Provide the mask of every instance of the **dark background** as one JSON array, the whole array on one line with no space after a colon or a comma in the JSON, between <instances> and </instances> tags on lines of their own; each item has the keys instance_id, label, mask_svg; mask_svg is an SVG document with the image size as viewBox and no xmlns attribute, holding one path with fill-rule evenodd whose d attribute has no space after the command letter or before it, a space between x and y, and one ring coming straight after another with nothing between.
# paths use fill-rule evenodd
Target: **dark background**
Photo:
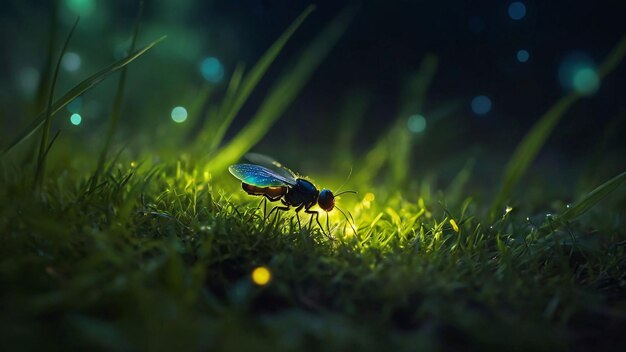
<instances>
[{"instance_id":1,"label":"dark background","mask_svg":"<svg viewBox=\"0 0 626 352\"><path fill-rule=\"evenodd\" d=\"M439 66L422 113L429 122L429 113L439 111L453 103L460 104L435 128L428 125L418 154L424 163L474 151L492 156L497 163L506 158L523 135L554 102L569 90L559 83L558 68L571 53L586 56L597 66L626 32L626 1L524 1L527 12L521 20L512 20L507 12L511 1L316 1L317 9L297 32L251 97L230 130L230 135L247 121L286 64L335 16L348 5L357 5L356 16L337 46L316 72L301 94L257 148L264 150L278 150L286 146L291 155L329 149L333 145L342 104L355 91L369 92L370 107L360 126L353 126L358 133L355 150L364 152L396 117L400 90L408 74L416 71L425 54L432 53L438 56ZM237 62L254 63L309 2L284 0L172 1L146 1L139 44L144 44L164 34L169 38L154 51L131 66L125 111L134 117L126 120L123 127L129 135L144 133L150 135L153 125L170 126L169 112L186 94L204 84L198 68L203 57L216 56L225 67L225 79L217 85L225 85ZM594 154L605 155L612 168L620 168L621 155L626 151L624 139L626 108L626 69L623 65L601 82L598 91L576 103L561 121L541 157L547 163L574 167ZM1 82L5 131L8 135L33 116L19 106L32 99L33 93L20 88L20 73L27 67L40 69L46 52L50 4L45 1L16 1L3 1L1 20ZM87 1L92 7L82 18L69 50L81 54L82 66L77 72L62 74L60 85L68 87L113 60L116 50L127 44L137 7L134 1ZM61 126L76 134L95 134L106 119L114 84L110 82L85 95L84 100L103 100L83 125L95 128L78 132L66 123ZM68 31L77 13L70 0L60 2L58 46ZM487 95L493 103L491 111L484 115L473 114L470 102L476 95ZM529 62L521 63L515 58L519 48L530 52Z\"/></svg>"}]
</instances>

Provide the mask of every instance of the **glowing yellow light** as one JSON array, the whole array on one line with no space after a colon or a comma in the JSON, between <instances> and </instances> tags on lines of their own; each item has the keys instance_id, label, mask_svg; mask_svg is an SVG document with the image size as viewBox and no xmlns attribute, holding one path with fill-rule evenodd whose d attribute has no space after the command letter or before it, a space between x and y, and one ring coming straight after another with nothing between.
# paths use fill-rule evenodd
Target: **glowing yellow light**
<instances>
[{"instance_id":1,"label":"glowing yellow light","mask_svg":"<svg viewBox=\"0 0 626 352\"><path fill-rule=\"evenodd\" d=\"M366 193L364 197L364 201L370 202L375 200L375 195L373 193L369 192L370 193Z\"/></svg>"},{"instance_id":2,"label":"glowing yellow light","mask_svg":"<svg viewBox=\"0 0 626 352\"><path fill-rule=\"evenodd\" d=\"M258 285L263 286L267 284L268 284L271 279L271 273L267 267L261 266L253 270L251 277L253 282Z\"/></svg>"},{"instance_id":3,"label":"glowing yellow light","mask_svg":"<svg viewBox=\"0 0 626 352\"><path fill-rule=\"evenodd\" d=\"M513 210L514 209L510 206L507 206L505 210L505 214L507 214Z\"/></svg>"},{"instance_id":4,"label":"glowing yellow light","mask_svg":"<svg viewBox=\"0 0 626 352\"><path fill-rule=\"evenodd\" d=\"M347 238L354 236L356 233L357 235L358 228L356 225L348 226L350 225L346 226L344 234L344 237Z\"/></svg>"},{"instance_id":5,"label":"glowing yellow light","mask_svg":"<svg viewBox=\"0 0 626 352\"><path fill-rule=\"evenodd\" d=\"M137 166L137 162L135 161L131 161L130 165L132 169L133 168L136 168Z\"/></svg>"},{"instance_id":6,"label":"glowing yellow light","mask_svg":"<svg viewBox=\"0 0 626 352\"><path fill-rule=\"evenodd\" d=\"M459 228L455 220L454 219L450 219L450 221L449 221L452 227L455 232L459 233Z\"/></svg>"}]
</instances>

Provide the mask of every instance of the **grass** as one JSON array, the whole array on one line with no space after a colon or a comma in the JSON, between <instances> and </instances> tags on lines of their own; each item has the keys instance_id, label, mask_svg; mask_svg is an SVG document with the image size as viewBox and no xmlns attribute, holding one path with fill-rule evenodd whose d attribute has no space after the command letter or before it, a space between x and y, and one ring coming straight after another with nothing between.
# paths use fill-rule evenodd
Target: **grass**
<instances>
[{"instance_id":1,"label":"grass","mask_svg":"<svg viewBox=\"0 0 626 352\"><path fill-rule=\"evenodd\" d=\"M365 187L357 200L340 199L341 206L352 211L358 230L356 234L335 213L332 218L334 240L329 240L316 228L299 230L291 214L284 214L277 222L263 221L258 202L237 191L239 183L228 176L210 180L198 176L201 166L186 162L133 166L126 160L95 189L88 189L90 169L55 175L39 198L35 197L20 170L3 169L2 182L0 268L3 314L0 320L4 346L31 348L50 346L157 349L178 348L250 349L355 348L374 350L389 346L399 349L412 349L416 346L447 348L528 347L543 349L595 346L597 339L608 345L620 337L624 319L624 265L626 236L618 219L623 214L606 203L604 208L593 208L579 221L570 216L566 225L547 234L539 230L537 216L513 209L491 224L474 216L486 212L487 207L467 200L461 207L446 209L434 200L405 198L398 194L383 199L376 188ZM249 276L257 266L268 266L273 278L268 286L255 286Z\"/></svg>"},{"instance_id":2,"label":"grass","mask_svg":"<svg viewBox=\"0 0 626 352\"><path fill-rule=\"evenodd\" d=\"M623 226L624 208L623 173L563 200L550 192L557 178L531 186L542 191L539 198L528 195L512 199L513 184L518 183L554 127L543 130L539 143L522 142L514 154L526 156L505 197L491 189L480 195L469 192L474 160L467 161L446 189L430 178L409 179L411 152L418 141L394 124L363 157L347 151L328 163L341 166L351 165L359 172L345 186L360 193L339 198L338 204L352 215L354 225L331 211L332 239L315 227L300 229L292 213L281 213L279 218L264 220L257 198L248 197L223 167L243 156L269 130L328 53L347 25L350 9L326 27L268 93L256 116L231 140L209 157L197 154L203 143L214 143L200 132L198 141L173 152L167 148L149 144L142 150L123 150L113 157L105 146L106 166L98 166L97 157L71 139L59 138L47 156L48 168L40 190L34 193L32 166L17 165L13 148L71 100L149 50L155 42L80 83L41 114L5 149L0 167L0 346L7 350L58 349L148 350L417 350L470 350L500 349L567 350L608 349L624 344L623 328L626 324L626 233ZM291 34L309 13L307 9L246 76L242 64L233 74L222 104L205 123L218 129L220 142L239 110ZM419 72L408 80L406 97L399 110L420 112L437 67L436 57L426 56ZM371 95L361 91L352 97L344 121L359 121ZM343 172L330 177L318 169L313 178L326 178L323 185L335 190L345 180ZM267 285L256 285L250 276L257 267L267 267L272 277ZM124 83L121 79L113 110L119 111ZM491 192L514 206L493 206ZM400 144L401 154L389 153L389 138ZM213 93L208 88L197 95L201 102ZM620 62L613 54L607 62L614 67Z\"/></svg>"}]
</instances>

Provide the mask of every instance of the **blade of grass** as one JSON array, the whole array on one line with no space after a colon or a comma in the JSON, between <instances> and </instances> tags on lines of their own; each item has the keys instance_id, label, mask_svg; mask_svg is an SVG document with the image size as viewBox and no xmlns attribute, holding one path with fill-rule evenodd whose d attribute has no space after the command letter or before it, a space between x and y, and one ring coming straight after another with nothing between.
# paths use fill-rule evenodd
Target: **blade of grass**
<instances>
[{"instance_id":1,"label":"blade of grass","mask_svg":"<svg viewBox=\"0 0 626 352\"><path fill-rule=\"evenodd\" d=\"M167 37L165 35L149 44L141 49L122 59L117 61L89 77L78 84L52 104L50 115L53 115L83 93L97 85L110 75L116 72L136 59L143 55L161 41ZM42 112L30 123L24 128L18 134L8 145L4 147L0 155L5 154L22 141L30 136L44 123L46 116L46 112Z\"/></svg>"},{"instance_id":2,"label":"blade of grass","mask_svg":"<svg viewBox=\"0 0 626 352\"><path fill-rule=\"evenodd\" d=\"M55 0L50 3L51 8L50 15L50 22L47 54L44 65L42 69L42 74L37 89L35 104L36 111L32 113L37 113L45 109L46 99L46 93L48 92L51 80L53 56L54 49L57 31L58 31L57 21L58 5L58 0Z\"/></svg>"},{"instance_id":3,"label":"blade of grass","mask_svg":"<svg viewBox=\"0 0 626 352\"><path fill-rule=\"evenodd\" d=\"M207 83L198 93L194 98L188 109L188 118L191 122L183 139L182 143L187 146L193 146L194 140L197 144L197 139L201 134L208 116L210 116L208 107L209 101L215 90L215 85Z\"/></svg>"},{"instance_id":4,"label":"blade of grass","mask_svg":"<svg viewBox=\"0 0 626 352\"><path fill-rule=\"evenodd\" d=\"M56 65L50 87L44 121L44 125L41 138L35 174L35 186L38 190L41 188L45 174L45 163L47 154L49 133L51 122L51 116L52 104L54 96L54 92L58 78L58 75L62 59L66 51L70 41L77 26L80 18L77 18L68 35L60 53Z\"/></svg>"},{"instance_id":5,"label":"blade of grass","mask_svg":"<svg viewBox=\"0 0 626 352\"><path fill-rule=\"evenodd\" d=\"M121 70L116 93L114 100L112 112L110 117L104 144L100 153L95 173L92 178L92 186L96 185L101 172L102 172L109 148L120 118L127 73L127 68L125 65ZM140 22L143 10L144 2L140 0L137 16L135 20L133 32L130 47L128 52L133 52L135 48L137 36L138 36Z\"/></svg>"},{"instance_id":6,"label":"blade of grass","mask_svg":"<svg viewBox=\"0 0 626 352\"><path fill-rule=\"evenodd\" d=\"M228 144L217 152L215 157L207 165L207 172L223 172L227 166L237 161L253 146L262 138L273 124L283 113L301 90L313 73L337 42L347 27L349 20L352 16L353 11L351 8L344 11L331 22L324 29L313 41L296 61L295 66L282 74L278 81L270 91L269 96L265 99L252 119Z\"/></svg>"},{"instance_id":7,"label":"blade of grass","mask_svg":"<svg viewBox=\"0 0 626 352\"><path fill-rule=\"evenodd\" d=\"M399 128L395 140L400 141L398 150L390 153L390 167L394 183L396 187L400 187L404 185L408 175L412 148L415 140L416 136L407 129L405 122L410 115L418 113L422 113L427 92L437 70L438 64L438 60L436 56L432 54L427 54L422 61L417 73L412 80L410 80L404 92L403 105L398 116Z\"/></svg>"},{"instance_id":8,"label":"blade of grass","mask_svg":"<svg viewBox=\"0 0 626 352\"><path fill-rule=\"evenodd\" d=\"M236 67L232 74L224 97L222 102L218 107L206 112L202 121L198 121L199 125L196 127L201 133L201 137L197 142L199 148L202 154L206 154L207 150L206 146L207 142L215 141L215 137L219 134L218 130L224 125L224 120L223 118L231 107L241 84L245 68L244 64L239 63ZM229 128L225 125L225 129Z\"/></svg>"},{"instance_id":9,"label":"blade of grass","mask_svg":"<svg viewBox=\"0 0 626 352\"><path fill-rule=\"evenodd\" d=\"M504 202L508 199L512 191L531 164L555 127L561 118L570 107L584 95L574 92L563 97L552 107L545 113L526 135L518 145L508 163L504 174L501 188L494 201L491 208L491 217L495 218L502 207ZM599 68L598 73L599 79L602 79L617 67L626 54L626 36L623 36L604 61Z\"/></svg>"},{"instance_id":10,"label":"blade of grass","mask_svg":"<svg viewBox=\"0 0 626 352\"><path fill-rule=\"evenodd\" d=\"M334 157L333 162L335 170L347 170L346 166L348 165L347 161L353 160L352 150L355 135L358 133L358 129L371 104L373 93L369 90L358 90L350 93L340 111L339 116L340 121L337 129L337 133Z\"/></svg>"},{"instance_id":11,"label":"blade of grass","mask_svg":"<svg viewBox=\"0 0 626 352\"><path fill-rule=\"evenodd\" d=\"M218 148L228 128L231 124L234 118L266 72L269 67L281 51L290 38L303 22L316 7L310 4L303 12L285 31L272 45L261 58L246 76L241 85L241 89L235 97L231 104L230 98L224 101L225 107L223 113L217 117L222 121L210 142L209 151L212 152Z\"/></svg>"},{"instance_id":12,"label":"blade of grass","mask_svg":"<svg viewBox=\"0 0 626 352\"><path fill-rule=\"evenodd\" d=\"M582 215L598 203L616 190L620 186L622 182L626 181L626 172L622 172L622 173L607 181L602 184L576 202L576 203L559 216L554 218L552 222L543 226L541 229L545 234L552 232L560 227Z\"/></svg>"},{"instance_id":13,"label":"blade of grass","mask_svg":"<svg viewBox=\"0 0 626 352\"><path fill-rule=\"evenodd\" d=\"M50 3L50 7L49 21L50 19L48 38L48 48L46 58L42 70L41 78L38 83L34 106L32 107L32 111L28 111L28 114L36 114L44 110L46 106L46 95L49 89L51 80L52 66L53 57L58 28L57 22L58 6L58 0L55 0ZM37 140L33 139L29 144L24 155L22 162L23 167L35 159L35 153L37 149Z\"/></svg>"},{"instance_id":14,"label":"blade of grass","mask_svg":"<svg viewBox=\"0 0 626 352\"><path fill-rule=\"evenodd\" d=\"M605 182L586 195L563 213L559 218L560 219L565 222L573 220L583 214L600 201L617 189L620 185L620 184L626 180L626 172L622 172L622 173Z\"/></svg>"},{"instance_id":15,"label":"blade of grass","mask_svg":"<svg viewBox=\"0 0 626 352\"><path fill-rule=\"evenodd\" d=\"M411 146L411 137L406 128L406 118L410 115L422 111L427 90L436 72L438 62L436 56L430 54L424 57L418 71L412 75L403 91L402 105L391 128L378 139L373 148L369 150L365 157L364 165L355 177L357 183L369 184L372 178L376 176L384 165L389 161L391 168L391 175L397 186L406 180Z\"/></svg>"}]
</instances>

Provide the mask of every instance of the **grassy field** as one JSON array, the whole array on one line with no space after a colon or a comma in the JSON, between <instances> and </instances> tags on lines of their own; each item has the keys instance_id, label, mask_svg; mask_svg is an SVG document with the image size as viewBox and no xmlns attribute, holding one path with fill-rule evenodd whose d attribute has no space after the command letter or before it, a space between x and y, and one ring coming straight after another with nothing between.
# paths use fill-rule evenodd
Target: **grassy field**
<instances>
[{"instance_id":1,"label":"grassy field","mask_svg":"<svg viewBox=\"0 0 626 352\"><path fill-rule=\"evenodd\" d=\"M5 350L61 349L142 350L575 350L615 349L626 344L626 250L624 172L601 180L582 173L573 178L589 180L563 200L551 191L562 175L536 182L524 178L559 120L581 96L573 93L558 101L525 136L505 166L494 169L501 174L500 184L474 191L475 165L463 160L451 182L438 182L438 169L416 175L411 156L417 141L404 127L406 111L420 111L430 81L437 68L437 57L426 56L419 71L407 80L407 93L415 98L398 107L398 119L366 153L353 155L346 146L329 163L336 167L309 172L319 185L337 190L353 167L354 173L343 188L357 191L338 200L348 219L336 211L330 212L330 236L315 225L299 227L292 211L265 219L259 199L247 196L226 169L254 147L286 109L340 36L348 22L349 10L329 24L277 82L251 121L226 142L224 137L237 113L282 47L311 10L308 10L275 42L257 64L246 71L241 66L233 74L219 106L203 122L201 112L191 110L188 126L202 126L190 146L181 144L195 129L173 131L167 142L137 146L112 143L123 102L126 65L148 52L155 42L86 79L62 96L37 107L42 112L11 142L4 143L0 174L0 349ZM49 138L54 113L110 74L122 72L108 131L94 149L64 136ZM626 40L621 41L600 67L600 78L607 76L626 54ZM356 136L344 131L336 145L350 146ZM342 123L355 124L356 118L347 113ZM260 269L270 281L252 275ZM349 111L362 111L357 102Z\"/></svg>"},{"instance_id":2,"label":"grassy field","mask_svg":"<svg viewBox=\"0 0 626 352\"><path fill-rule=\"evenodd\" d=\"M513 208L489 222L484 207L468 199L447 208L444 194L389 192L365 187L356 200L341 198L337 204L354 215L356 234L343 218L331 212L332 238L323 235L317 227L299 229L291 213L282 214L278 221L264 220L257 199L250 200L231 176L208 181L192 163L146 165L120 161L95 188L89 188L89 178L70 168L51 177L44 192L33 194L29 175L6 168L2 175L0 274L2 281L2 345L30 349L54 346L157 349L181 348L252 349L301 349L360 348L366 350L436 347L448 349L485 348L582 349L623 343L626 235L622 225L624 194L590 210L584 217L561 224L558 217L524 213ZM257 267L267 267L272 275L269 284L256 285L250 275ZM549 207L556 214L564 214L573 207L560 203Z\"/></svg>"}]
</instances>

